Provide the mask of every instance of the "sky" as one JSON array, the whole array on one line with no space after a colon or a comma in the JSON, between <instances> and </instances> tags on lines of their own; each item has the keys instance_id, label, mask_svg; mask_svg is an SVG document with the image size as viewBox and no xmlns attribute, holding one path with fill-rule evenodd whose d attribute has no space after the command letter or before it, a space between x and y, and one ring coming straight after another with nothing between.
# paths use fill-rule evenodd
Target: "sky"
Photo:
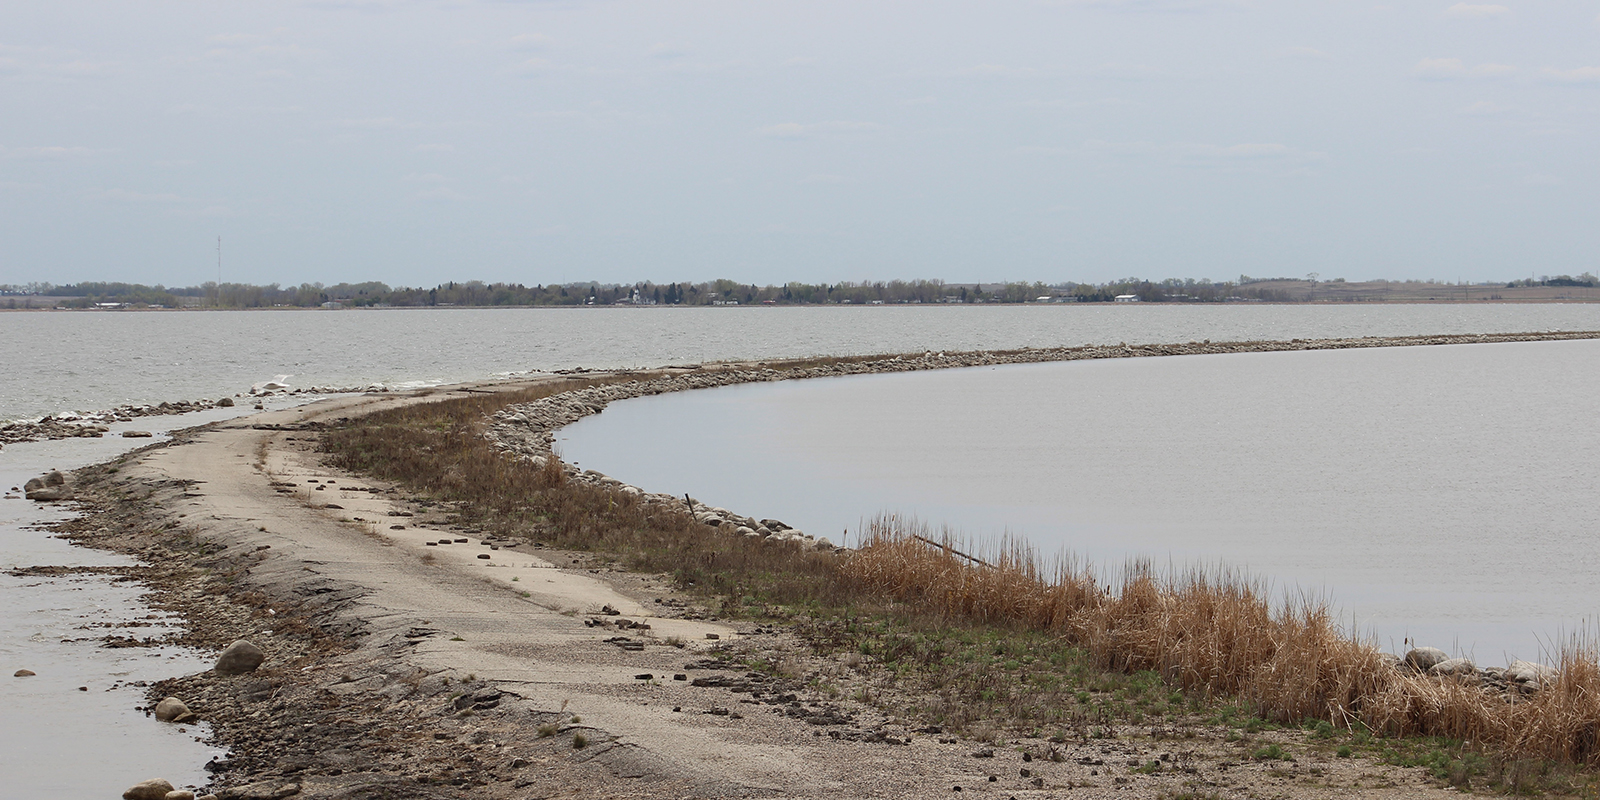
<instances>
[{"instance_id":1,"label":"sky","mask_svg":"<svg viewBox=\"0 0 1600 800\"><path fill-rule=\"evenodd\" d=\"M1126 277L1234 280L1241 275L1486 281L1600 270L1600 1L1490 3L1230 0L732 0L359 0L105 3L80 0L14 0L0 5L0 284L102 280L185 286L218 279L239 283L375 281L414 286L466 279L526 283L735 280L761 284L931 278L955 282L1023 280L1099 282Z\"/></svg>"}]
</instances>

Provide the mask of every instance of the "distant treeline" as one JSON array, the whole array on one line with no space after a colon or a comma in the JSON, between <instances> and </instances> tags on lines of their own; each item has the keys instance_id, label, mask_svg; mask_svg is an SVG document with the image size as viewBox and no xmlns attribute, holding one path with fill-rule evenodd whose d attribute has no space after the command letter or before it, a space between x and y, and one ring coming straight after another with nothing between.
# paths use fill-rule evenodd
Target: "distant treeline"
<instances>
[{"instance_id":1,"label":"distant treeline","mask_svg":"<svg viewBox=\"0 0 1600 800\"><path fill-rule=\"evenodd\" d=\"M1291 301L1287 292L1253 288L1232 282L1186 279L1155 281L1132 278L1100 284L1024 282L961 284L932 280L808 284L793 282L778 286L761 286L722 279L707 282L608 284L592 282L540 285L472 281L443 283L433 287L395 287L379 282L325 284L305 283L291 287L211 282L184 288L109 282L62 284L0 285L0 295L26 295L64 298L60 305L74 308L113 303L159 307L196 307L247 308L340 306L351 307L656 305L764 305L987 303L1064 302L1109 302L1120 296L1133 296L1144 302Z\"/></svg>"}]
</instances>

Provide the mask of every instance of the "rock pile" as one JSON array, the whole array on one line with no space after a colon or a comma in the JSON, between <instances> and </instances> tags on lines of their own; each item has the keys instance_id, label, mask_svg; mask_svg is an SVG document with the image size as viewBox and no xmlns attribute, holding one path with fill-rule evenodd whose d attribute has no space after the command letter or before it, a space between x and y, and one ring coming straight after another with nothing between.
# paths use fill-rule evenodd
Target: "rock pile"
<instances>
[{"instance_id":1,"label":"rock pile","mask_svg":"<svg viewBox=\"0 0 1600 800\"><path fill-rule=\"evenodd\" d=\"M131 421L138 418L188 413L233 405L231 397L215 401L208 400L165 402L154 405L125 405L108 410L83 414L67 413L46 416L34 421L21 421L0 425L0 443L7 443L74 438L102 438L108 431L111 424Z\"/></svg>"},{"instance_id":2,"label":"rock pile","mask_svg":"<svg viewBox=\"0 0 1600 800\"><path fill-rule=\"evenodd\" d=\"M24 490L26 499L44 502L71 500L74 495L73 489L68 483L64 475L58 471L52 471L44 476L33 478L25 483Z\"/></svg>"},{"instance_id":3,"label":"rock pile","mask_svg":"<svg viewBox=\"0 0 1600 800\"><path fill-rule=\"evenodd\" d=\"M1470 659L1463 657L1450 658L1444 651L1430 647L1415 647L1402 658L1390 657L1398 669L1416 674L1438 676L1481 686L1487 690L1505 694L1531 694L1550 684L1558 675L1557 670L1546 665L1518 660L1504 668L1495 667L1479 668Z\"/></svg>"}]
</instances>

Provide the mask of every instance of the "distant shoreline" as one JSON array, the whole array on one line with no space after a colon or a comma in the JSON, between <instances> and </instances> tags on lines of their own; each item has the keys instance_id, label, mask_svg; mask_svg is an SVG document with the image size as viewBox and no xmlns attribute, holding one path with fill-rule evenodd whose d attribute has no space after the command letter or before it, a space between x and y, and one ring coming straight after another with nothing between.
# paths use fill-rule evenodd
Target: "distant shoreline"
<instances>
[{"instance_id":1,"label":"distant shoreline","mask_svg":"<svg viewBox=\"0 0 1600 800\"><path fill-rule=\"evenodd\" d=\"M710 308L734 309L743 308L861 308L866 309L915 307L928 308L1023 307L1207 307L1314 306L1333 307L1360 306L1453 305L1469 306L1502 305L1581 305L1600 304L1600 291L1594 297L1471 299L1372 299L1350 300L1276 301L1254 300L1215 302L1163 301L1125 303L1109 301L984 303L905 303L859 304L854 303L746 305L642 305L620 304L590 305L448 305L426 306L354 306L334 308L287 306L276 307L166 308L132 306L120 308L76 308L53 306L40 306L13 308L0 307L0 313L186 313L245 312L451 311L456 310L545 310L556 311L617 309L640 310L675 310Z\"/></svg>"}]
</instances>

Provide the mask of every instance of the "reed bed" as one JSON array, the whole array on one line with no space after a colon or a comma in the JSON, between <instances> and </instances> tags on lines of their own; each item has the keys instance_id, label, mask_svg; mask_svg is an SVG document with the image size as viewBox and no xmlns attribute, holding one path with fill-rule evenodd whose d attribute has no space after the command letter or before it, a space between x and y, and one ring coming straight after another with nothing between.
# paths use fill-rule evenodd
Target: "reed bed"
<instances>
[{"instance_id":1,"label":"reed bed","mask_svg":"<svg viewBox=\"0 0 1600 800\"><path fill-rule=\"evenodd\" d=\"M1589 765L1600 763L1600 671L1593 646L1576 639L1562 651L1557 678L1536 693L1503 695L1457 679L1402 671L1374 645L1341 631L1325 601L1293 593L1274 604L1263 584L1225 570L1187 570L1161 575L1145 562L1130 563L1118 580L1108 580L1069 558L1046 563L1023 541L1009 538L976 555L947 532L935 540L917 523L888 515L869 523L855 552L841 562L841 571L861 588L954 620L1011 626L1045 632L1086 650L1101 668L1125 672L1153 671L1183 691L1236 699L1265 719L1293 725L1321 719L1345 728L1364 728L1386 736L1436 736L1476 743L1518 759L1545 759Z\"/></svg>"}]
</instances>

